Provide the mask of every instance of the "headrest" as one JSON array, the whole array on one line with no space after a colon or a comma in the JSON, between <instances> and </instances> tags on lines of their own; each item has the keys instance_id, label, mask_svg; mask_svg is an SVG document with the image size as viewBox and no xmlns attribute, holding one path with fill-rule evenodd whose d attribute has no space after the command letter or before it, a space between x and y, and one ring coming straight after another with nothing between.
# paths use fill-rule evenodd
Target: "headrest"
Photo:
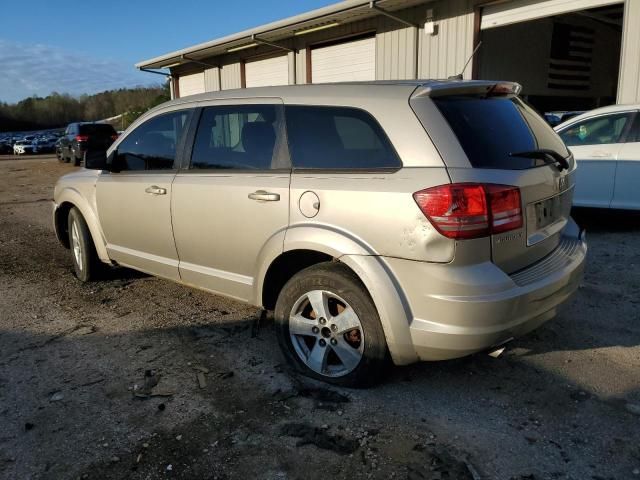
<instances>
[{"instance_id":1,"label":"headrest","mask_svg":"<svg viewBox=\"0 0 640 480\"><path fill-rule=\"evenodd\" d=\"M247 153L253 153L272 154L275 144L275 132L274 128L270 123L264 122L251 122L245 124L242 129L241 138L244 149Z\"/></svg>"}]
</instances>

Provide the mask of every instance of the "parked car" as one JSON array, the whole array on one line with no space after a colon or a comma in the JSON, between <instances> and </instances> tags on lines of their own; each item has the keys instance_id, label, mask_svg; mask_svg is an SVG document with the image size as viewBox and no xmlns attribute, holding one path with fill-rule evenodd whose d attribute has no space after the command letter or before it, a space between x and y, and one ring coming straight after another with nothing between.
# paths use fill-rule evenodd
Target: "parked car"
<instances>
[{"instance_id":1,"label":"parked car","mask_svg":"<svg viewBox=\"0 0 640 480\"><path fill-rule=\"evenodd\" d=\"M572 152L579 165L574 202L574 206L587 207L640 210L640 128L640 105L616 105L596 109L575 117L555 128L557 132Z\"/></svg>"},{"instance_id":2,"label":"parked car","mask_svg":"<svg viewBox=\"0 0 640 480\"><path fill-rule=\"evenodd\" d=\"M571 296L582 278L586 249L584 237L570 216L576 166L569 152L550 126L518 97L518 84L483 81L407 81L390 84L374 83L293 86L217 92L174 100L145 113L106 152L88 151L85 171L63 176L55 187L54 224L59 241L70 250L75 273L82 282L94 279L103 263L128 267L274 310L277 336L285 356L301 373L340 385L367 385L378 379L389 358L401 366L420 360L449 359L496 347L541 325L555 315L557 307Z\"/></svg>"},{"instance_id":3,"label":"parked car","mask_svg":"<svg viewBox=\"0 0 640 480\"><path fill-rule=\"evenodd\" d=\"M64 134L61 138L57 149L59 149L58 160L66 162L73 162L76 167L80 165L88 148L99 149L105 149L109 147L117 137L116 131L110 124L92 123L72 123L67 126Z\"/></svg>"},{"instance_id":4,"label":"parked car","mask_svg":"<svg viewBox=\"0 0 640 480\"><path fill-rule=\"evenodd\" d=\"M12 154L13 152L13 148L11 144L7 141L5 142L0 142L0 154Z\"/></svg>"},{"instance_id":5,"label":"parked car","mask_svg":"<svg viewBox=\"0 0 640 480\"><path fill-rule=\"evenodd\" d=\"M13 151L14 155L30 154L34 153L34 146L31 141L25 140L19 140L14 143L13 147Z\"/></svg>"},{"instance_id":6,"label":"parked car","mask_svg":"<svg viewBox=\"0 0 640 480\"><path fill-rule=\"evenodd\" d=\"M55 151L56 147L56 138L41 138L35 140L33 144L34 146L34 153L50 153Z\"/></svg>"}]
</instances>

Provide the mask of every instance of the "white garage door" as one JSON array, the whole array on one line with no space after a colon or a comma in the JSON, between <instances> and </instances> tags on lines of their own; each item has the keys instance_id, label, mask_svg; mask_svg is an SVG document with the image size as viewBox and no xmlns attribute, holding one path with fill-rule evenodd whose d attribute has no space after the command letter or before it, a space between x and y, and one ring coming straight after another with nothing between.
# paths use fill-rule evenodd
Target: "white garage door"
<instances>
[{"instance_id":1,"label":"white garage door","mask_svg":"<svg viewBox=\"0 0 640 480\"><path fill-rule=\"evenodd\" d=\"M286 55L283 55L275 57L261 60L249 61L245 64L246 87L253 87L279 85L287 85L289 82L289 74L288 59Z\"/></svg>"},{"instance_id":2,"label":"white garage door","mask_svg":"<svg viewBox=\"0 0 640 480\"><path fill-rule=\"evenodd\" d=\"M204 93L205 91L204 72L194 74L181 76L179 78L179 96L182 97L195 94Z\"/></svg>"},{"instance_id":3,"label":"white garage door","mask_svg":"<svg viewBox=\"0 0 640 480\"><path fill-rule=\"evenodd\" d=\"M518 0L484 7L482 11L481 25L481 29L493 28L521 22L587 9L599 7L618 3L622 3L621 0Z\"/></svg>"},{"instance_id":4,"label":"white garage door","mask_svg":"<svg viewBox=\"0 0 640 480\"><path fill-rule=\"evenodd\" d=\"M375 80L375 37L363 39L324 47L313 48L311 54L312 83L320 83L347 81L362 81Z\"/></svg>"}]
</instances>

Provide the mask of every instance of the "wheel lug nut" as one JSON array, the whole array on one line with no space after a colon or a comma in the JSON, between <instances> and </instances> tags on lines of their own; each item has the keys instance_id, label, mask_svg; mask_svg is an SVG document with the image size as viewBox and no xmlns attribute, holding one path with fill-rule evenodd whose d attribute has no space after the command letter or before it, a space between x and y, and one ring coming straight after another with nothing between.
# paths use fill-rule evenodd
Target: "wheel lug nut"
<instances>
[{"instance_id":1,"label":"wheel lug nut","mask_svg":"<svg viewBox=\"0 0 640 480\"><path fill-rule=\"evenodd\" d=\"M312 328L312 332L315 334L319 333L319 328L315 326L313 327Z\"/></svg>"},{"instance_id":2,"label":"wheel lug nut","mask_svg":"<svg viewBox=\"0 0 640 480\"><path fill-rule=\"evenodd\" d=\"M335 332L335 330L336 332L338 328L337 325L333 324L331 326L331 330Z\"/></svg>"},{"instance_id":3,"label":"wheel lug nut","mask_svg":"<svg viewBox=\"0 0 640 480\"><path fill-rule=\"evenodd\" d=\"M326 346L326 341L324 339L320 339L319 341L319 345L322 347Z\"/></svg>"},{"instance_id":4,"label":"wheel lug nut","mask_svg":"<svg viewBox=\"0 0 640 480\"><path fill-rule=\"evenodd\" d=\"M319 319L319 323L323 325L326 324L326 319L322 317Z\"/></svg>"},{"instance_id":5,"label":"wheel lug nut","mask_svg":"<svg viewBox=\"0 0 640 480\"><path fill-rule=\"evenodd\" d=\"M335 345L337 344L337 340L334 338L333 337L330 341L331 345Z\"/></svg>"}]
</instances>

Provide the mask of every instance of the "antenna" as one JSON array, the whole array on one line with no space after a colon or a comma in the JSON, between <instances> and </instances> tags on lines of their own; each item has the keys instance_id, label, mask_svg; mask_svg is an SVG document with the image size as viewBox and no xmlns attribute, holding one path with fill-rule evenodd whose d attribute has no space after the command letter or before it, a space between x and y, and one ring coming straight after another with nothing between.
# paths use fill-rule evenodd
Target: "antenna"
<instances>
[{"instance_id":1,"label":"antenna","mask_svg":"<svg viewBox=\"0 0 640 480\"><path fill-rule=\"evenodd\" d=\"M483 41L479 41L477 45L468 59L463 68L461 72L462 73L456 74L458 75L449 76L448 79L462 80L463 79L463 75L467 67L481 46Z\"/></svg>"}]
</instances>

